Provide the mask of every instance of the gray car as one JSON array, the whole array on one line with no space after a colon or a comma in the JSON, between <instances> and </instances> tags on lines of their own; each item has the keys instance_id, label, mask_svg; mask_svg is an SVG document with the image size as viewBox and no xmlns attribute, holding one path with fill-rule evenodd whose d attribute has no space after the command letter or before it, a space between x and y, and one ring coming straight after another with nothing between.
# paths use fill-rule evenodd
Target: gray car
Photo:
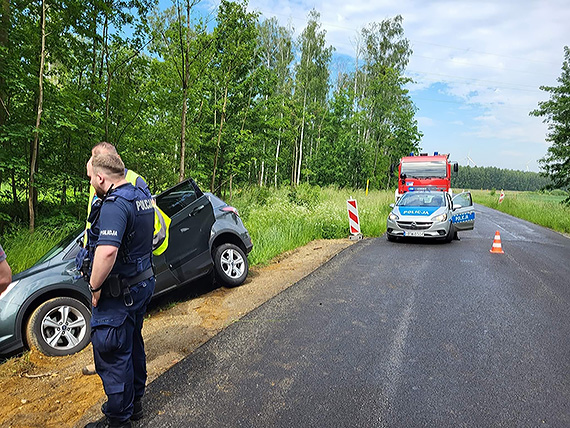
<instances>
[{"instance_id":1,"label":"gray car","mask_svg":"<svg viewBox=\"0 0 570 428\"><path fill-rule=\"evenodd\" d=\"M90 341L90 318L91 296L86 282L79 277L75 265L75 258L80 249L82 235L77 232L52 249L32 267L14 276L12 284L0 296L0 354L8 354L26 347L35 347L46 355L59 356L72 354L84 348ZM202 192L192 179L188 179L158 195L156 199L157 204L170 219L168 247L164 253L153 258L156 277L155 297L211 273L221 285L233 287L244 283L248 273L247 255L253 246L250 236L238 214L237 210L212 194Z\"/></svg>"},{"instance_id":2,"label":"gray car","mask_svg":"<svg viewBox=\"0 0 570 428\"><path fill-rule=\"evenodd\" d=\"M396 204L391 204L392 210L387 219L387 228L386 235L388 240L394 241L399 238L414 237L445 240L450 243L458 231L470 230L474 229L475 215L471 194L467 191L452 197L447 192L418 191L412 191L404 194Z\"/></svg>"}]
</instances>

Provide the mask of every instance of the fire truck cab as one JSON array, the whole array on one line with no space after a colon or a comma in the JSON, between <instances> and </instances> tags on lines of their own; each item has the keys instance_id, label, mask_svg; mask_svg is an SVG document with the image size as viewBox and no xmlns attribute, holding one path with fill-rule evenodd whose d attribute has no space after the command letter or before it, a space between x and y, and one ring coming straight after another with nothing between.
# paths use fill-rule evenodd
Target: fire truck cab
<instances>
[{"instance_id":1,"label":"fire truck cab","mask_svg":"<svg viewBox=\"0 0 570 428\"><path fill-rule=\"evenodd\" d=\"M396 202L405 193L409 191L422 190L444 191L448 193L452 196L451 183L451 172L458 172L458 163L449 161L449 154L440 154L435 152L433 156L423 153L418 156L411 155L401 158L398 170L398 187L395 192L395 198Z\"/></svg>"}]
</instances>

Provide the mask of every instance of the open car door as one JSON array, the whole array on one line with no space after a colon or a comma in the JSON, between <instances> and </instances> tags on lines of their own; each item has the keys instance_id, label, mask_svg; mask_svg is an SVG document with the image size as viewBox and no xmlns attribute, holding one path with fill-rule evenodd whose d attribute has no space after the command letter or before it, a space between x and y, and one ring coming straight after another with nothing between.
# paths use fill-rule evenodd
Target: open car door
<instances>
[{"instance_id":1,"label":"open car door","mask_svg":"<svg viewBox=\"0 0 570 428\"><path fill-rule=\"evenodd\" d=\"M452 223L457 231L471 230L474 228L475 218L475 213L473 205L471 193L469 192L464 192L457 195L452 198L452 208L453 206Z\"/></svg>"},{"instance_id":2,"label":"open car door","mask_svg":"<svg viewBox=\"0 0 570 428\"><path fill-rule=\"evenodd\" d=\"M197 278L209 272L212 268L213 263L209 247L209 240L212 227L215 219L211 203L207 197L192 179L187 179L157 196L156 203L171 220L169 231L168 246L165 252L160 256L155 258L155 267L158 275L164 275L159 292L169 288L174 282L183 283L191 279Z\"/></svg>"}]
</instances>

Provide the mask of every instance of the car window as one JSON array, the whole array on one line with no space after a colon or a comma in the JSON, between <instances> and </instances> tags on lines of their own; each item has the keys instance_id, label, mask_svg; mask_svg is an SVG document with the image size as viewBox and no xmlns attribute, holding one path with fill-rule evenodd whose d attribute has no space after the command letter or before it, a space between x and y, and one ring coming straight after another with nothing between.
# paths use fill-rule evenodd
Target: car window
<instances>
[{"instance_id":1,"label":"car window","mask_svg":"<svg viewBox=\"0 0 570 428\"><path fill-rule=\"evenodd\" d=\"M82 232L84 228L74 230L66 235L53 247L42 256L35 264L39 264L44 262L50 260L59 254L65 249L69 246L70 242L75 238ZM70 257L68 252L64 259L75 257L75 255ZM79 245L76 246L79 248Z\"/></svg>"},{"instance_id":2,"label":"car window","mask_svg":"<svg viewBox=\"0 0 570 428\"><path fill-rule=\"evenodd\" d=\"M472 206L472 201L471 194L469 193L463 193L458 195L453 198L453 203L456 205L460 205L464 207Z\"/></svg>"},{"instance_id":3,"label":"car window","mask_svg":"<svg viewBox=\"0 0 570 428\"><path fill-rule=\"evenodd\" d=\"M438 207L445 206L445 201L444 197L440 194L436 193L407 193L399 200L398 205L401 206L428 207Z\"/></svg>"},{"instance_id":4,"label":"car window","mask_svg":"<svg viewBox=\"0 0 570 428\"><path fill-rule=\"evenodd\" d=\"M187 180L157 196L155 201L162 211L164 211L167 216L171 217L175 214L180 211L193 202L201 195L197 195L196 190L190 180Z\"/></svg>"}]
</instances>

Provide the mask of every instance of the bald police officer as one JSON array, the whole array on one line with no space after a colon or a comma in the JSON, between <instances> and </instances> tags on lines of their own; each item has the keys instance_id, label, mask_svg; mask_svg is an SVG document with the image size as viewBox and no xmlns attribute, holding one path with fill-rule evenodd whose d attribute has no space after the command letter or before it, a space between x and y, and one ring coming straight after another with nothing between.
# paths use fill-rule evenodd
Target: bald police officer
<instances>
[{"instance_id":1,"label":"bald police officer","mask_svg":"<svg viewBox=\"0 0 570 428\"><path fill-rule=\"evenodd\" d=\"M123 161L116 154L104 153L91 158L90 181L100 199L91 209L88 246L93 261L90 277L90 287L92 294L92 341L96 370L102 381L108 401L101 407L106 420L90 423L86 427L131 427L131 420L140 419L143 415L141 399L144 393L146 378L146 359L141 329L145 312L154 290L155 281L152 269L152 245L154 218L153 206L149 194L125 180Z\"/></svg>"}]
</instances>

